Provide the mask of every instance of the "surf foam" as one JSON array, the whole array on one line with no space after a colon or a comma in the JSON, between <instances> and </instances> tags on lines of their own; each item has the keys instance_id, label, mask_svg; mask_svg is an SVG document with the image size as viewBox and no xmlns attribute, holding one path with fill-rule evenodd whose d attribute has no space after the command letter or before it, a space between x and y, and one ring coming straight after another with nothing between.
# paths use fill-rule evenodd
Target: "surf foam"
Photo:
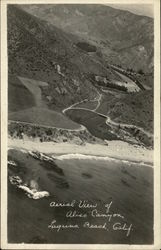
<instances>
[{"instance_id":1,"label":"surf foam","mask_svg":"<svg viewBox=\"0 0 161 250\"><path fill-rule=\"evenodd\" d=\"M27 193L27 195L29 198L38 199L45 197L48 197L49 196L49 192L45 191L37 191L37 189L31 189L28 187L24 185L19 185L19 188L23 190Z\"/></svg>"},{"instance_id":2,"label":"surf foam","mask_svg":"<svg viewBox=\"0 0 161 250\"><path fill-rule=\"evenodd\" d=\"M8 164L15 166L17 166L17 165L14 161L10 160L9 162L8 160Z\"/></svg>"},{"instance_id":3,"label":"surf foam","mask_svg":"<svg viewBox=\"0 0 161 250\"><path fill-rule=\"evenodd\" d=\"M49 192L45 191L39 191L34 187L38 187L38 183L37 185L35 185L35 181L32 180L31 183L33 186L33 188L29 188L26 184L22 185L22 179L18 176L9 176L9 179L11 184L16 186L21 189L24 190L28 197L34 199L39 199L41 198L50 196ZM32 184L34 181L34 185Z\"/></svg>"},{"instance_id":4,"label":"surf foam","mask_svg":"<svg viewBox=\"0 0 161 250\"><path fill-rule=\"evenodd\" d=\"M57 156L53 155L52 157L57 160L63 161L64 160L76 159L83 160L98 160L109 161L118 162L122 162L128 165L132 165L130 164L137 165L141 165L145 166L150 167L152 168L153 166L149 164L142 162L137 162L125 160L115 158L106 156L102 156L88 155L80 154L77 153L73 154L68 154Z\"/></svg>"}]
</instances>

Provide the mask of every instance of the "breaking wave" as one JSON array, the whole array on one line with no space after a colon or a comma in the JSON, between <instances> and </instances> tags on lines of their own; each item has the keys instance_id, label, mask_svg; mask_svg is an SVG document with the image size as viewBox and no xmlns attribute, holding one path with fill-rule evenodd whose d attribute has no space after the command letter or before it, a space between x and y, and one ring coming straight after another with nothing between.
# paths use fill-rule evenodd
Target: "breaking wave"
<instances>
[{"instance_id":1,"label":"breaking wave","mask_svg":"<svg viewBox=\"0 0 161 250\"><path fill-rule=\"evenodd\" d=\"M60 156L56 155L48 156L48 155L41 153L43 152L33 151L29 151L21 149L20 151L24 153L27 153L33 157L38 159L41 160L49 161L60 160L60 161L73 159L86 160L96 160L111 161L119 163L120 162L124 163L128 165L138 165L139 168L139 165L148 167L153 168L153 164L149 162L137 161L125 160L112 157L108 156L102 156L88 155L76 153L67 154L59 155Z\"/></svg>"},{"instance_id":2,"label":"breaking wave","mask_svg":"<svg viewBox=\"0 0 161 250\"><path fill-rule=\"evenodd\" d=\"M74 153L76 154L68 154L57 156L53 155L53 158L57 160L63 161L64 160L76 159L83 160L99 160L108 161L119 162L117 163L122 162L129 165L133 164L134 165L140 165L150 167L151 167L152 169L153 165L146 163L142 162L138 162L125 160L115 158L106 156L102 156L88 155L80 154Z\"/></svg>"}]
</instances>

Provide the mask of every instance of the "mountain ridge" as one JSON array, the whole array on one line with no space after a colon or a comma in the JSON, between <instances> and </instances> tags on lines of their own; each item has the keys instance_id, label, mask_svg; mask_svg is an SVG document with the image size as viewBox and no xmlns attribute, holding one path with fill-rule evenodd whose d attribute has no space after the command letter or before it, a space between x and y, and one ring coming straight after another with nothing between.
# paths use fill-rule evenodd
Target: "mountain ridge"
<instances>
[{"instance_id":1,"label":"mountain ridge","mask_svg":"<svg viewBox=\"0 0 161 250\"><path fill-rule=\"evenodd\" d=\"M100 47L87 40L80 39L76 34L72 34L61 29L21 9L21 6L13 5L8 5L8 71L9 77L8 81L10 102L9 109L9 115L12 117L13 108L21 110L26 109L22 117L22 112L14 113L15 120L20 120L27 122L31 120L33 113L29 109L33 110L36 104L37 116L38 126L42 124L42 116L49 114L51 110L62 113L64 109L72 109L78 103L87 107L86 113L82 110L72 112L71 119L81 124L81 121L76 117L78 112L82 119L86 120L89 114L95 115L91 118L98 123L89 123L87 129L97 132L98 137L108 139L115 138L125 140L130 140L136 137L136 130L124 132L124 128L119 131L119 125L112 124L107 124L105 118L109 114L113 121L141 126L151 131L153 130L153 122L152 120L153 108L151 104L153 100L153 74L145 74L140 69L140 73L135 72L133 68L123 68L122 64L118 65L119 59L116 64L111 64L111 57L105 57ZM144 138L144 134L136 138L137 140L145 142L149 145L151 144L151 139ZM58 127L62 127L57 120L53 111L53 116ZM101 109L101 114L96 113L96 109ZM142 122L140 121L143 116L147 118ZM150 98L149 102L145 102L146 97ZM39 82L44 82L45 84L40 86ZM32 106L27 103L31 99ZM150 123L150 129L147 125L148 120ZM126 98L129 100L127 104L125 105ZM68 117L69 112L63 115ZM136 53L135 55L136 60L138 60ZM39 110L41 105L42 112ZM140 94L134 93L139 91ZM20 108L19 101L22 105ZM93 109L93 113L89 111ZM50 124L53 122L51 118ZM130 55L128 50L127 55Z\"/></svg>"},{"instance_id":2,"label":"mountain ridge","mask_svg":"<svg viewBox=\"0 0 161 250\"><path fill-rule=\"evenodd\" d=\"M125 67L129 66L135 70L139 70L141 68L146 72L153 70L153 19L149 17L136 15L130 12L116 9L111 7L94 4L68 4L59 4L55 5L46 5L42 7L41 5L24 5L21 7L28 12L62 29L80 37L80 39L89 41L100 48L105 58L112 63L120 62Z\"/></svg>"}]
</instances>

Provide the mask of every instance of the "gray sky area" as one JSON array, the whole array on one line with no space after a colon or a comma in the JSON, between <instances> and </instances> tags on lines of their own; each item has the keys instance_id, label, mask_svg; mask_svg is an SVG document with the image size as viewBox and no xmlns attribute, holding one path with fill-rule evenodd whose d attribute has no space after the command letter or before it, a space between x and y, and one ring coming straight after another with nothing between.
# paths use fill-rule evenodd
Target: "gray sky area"
<instances>
[{"instance_id":1,"label":"gray sky area","mask_svg":"<svg viewBox=\"0 0 161 250\"><path fill-rule=\"evenodd\" d=\"M115 8L125 10L127 10L135 14L139 15L143 15L151 17L154 17L153 9L153 5L149 4L107 4L107 5L112 7Z\"/></svg>"}]
</instances>

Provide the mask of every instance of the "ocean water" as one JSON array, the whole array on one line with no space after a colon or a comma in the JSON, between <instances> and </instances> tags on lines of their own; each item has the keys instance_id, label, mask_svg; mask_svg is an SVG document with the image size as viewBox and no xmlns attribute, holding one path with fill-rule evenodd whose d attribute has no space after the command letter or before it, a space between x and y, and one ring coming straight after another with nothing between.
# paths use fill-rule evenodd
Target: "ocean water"
<instances>
[{"instance_id":1,"label":"ocean water","mask_svg":"<svg viewBox=\"0 0 161 250\"><path fill-rule=\"evenodd\" d=\"M38 190L49 192L50 196L35 200L30 197L30 199L23 190L8 182L8 239L9 243L35 243L86 244L152 244L153 240L153 168L140 164L123 161L107 159L94 159L87 157L64 157L59 157L54 161L54 165L50 162L41 161L33 158L24 152L13 150L9 150L9 158L16 163L9 167L9 176L20 176L24 184L29 186L31 182L37 183Z\"/></svg>"}]
</instances>

